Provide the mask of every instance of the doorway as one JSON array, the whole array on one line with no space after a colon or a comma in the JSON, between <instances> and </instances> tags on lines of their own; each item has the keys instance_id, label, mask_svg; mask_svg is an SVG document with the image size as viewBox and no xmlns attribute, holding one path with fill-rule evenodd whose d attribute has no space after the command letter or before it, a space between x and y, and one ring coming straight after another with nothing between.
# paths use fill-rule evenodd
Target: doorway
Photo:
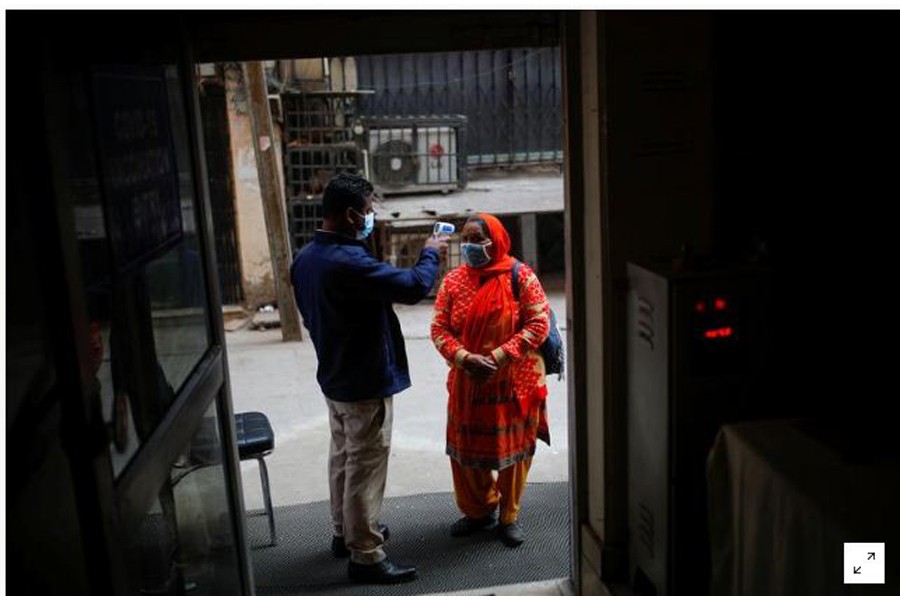
<instances>
[{"instance_id":1,"label":"doorway","mask_svg":"<svg viewBox=\"0 0 900 600\"><path fill-rule=\"evenodd\" d=\"M392 529L389 557L420 564L422 585L404 587L404 593L427 593L545 579L570 579L569 471L567 381L548 377L552 447L540 446L532 468L523 516L535 519L527 546L538 553L554 548L553 560L523 557L523 548L514 555L533 567L508 571L493 569L473 578L465 551L485 547L485 565L513 558L492 536L482 539L473 547L451 545L447 527L459 516L452 502L450 469L443 449L447 368L429 338L433 298L413 307L396 306L405 335L414 387L396 398L391 463L383 517ZM306 593L345 588L346 566L329 558L330 530L325 503L328 491L324 457L328 449L327 415L315 377L316 355L309 341L282 344L280 331L266 327L272 313L256 310L226 334L235 412L260 411L267 413L277 440L275 452L266 459L275 511L278 545L270 545L258 465L249 461L242 466L246 506L250 512L247 524L258 593ZM384 191L376 219L391 229L379 238L383 248L420 245L433 220L423 227L418 207L462 224L465 206L500 214L514 239L514 252L536 267L566 335L563 215L564 194L559 137L545 136L550 149L544 151L534 136L523 136L524 151L503 154L508 163L499 170L496 155L488 170L471 170L451 192L433 194L417 189L404 194L388 188L373 169L371 178ZM372 97L342 76L339 91L327 89L339 65L350 64L354 57L269 61L270 99L276 139L281 141L285 196L295 229L290 230L295 252L317 225L323 182L316 180L316 168L325 171L323 161L333 154L343 161L373 147L364 140L354 152L328 153L335 144L353 142L357 104L366 101L377 107L377 89ZM199 64L199 72L227 73L224 78L233 140L245 139L244 166L252 166L252 148L245 113L236 108L243 93L240 70L233 63ZM468 79L509 76L508 69L540 67L548 56L559 58L558 46L519 52L520 61L469 74ZM535 86L534 111L520 110L528 121L539 121L548 91L561 91L561 65L557 63L544 77L532 74L534 81L547 80L548 86ZM561 92L547 117L544 128L561 130ZM447 62L447 53L396 59L399 63ZM371 114L364 125L383 132L391 115ZM401 266L418 255L416 249L404 255L380 256ZM419 111L428 110L430 94L441 82L428 81ZM460 565L460 569L421 569L427 562ZM248 190L255 173L247 173L235 188ZM459 250L452 250L446 268L459 266ZM235 202L260 204L260 199L242 195ZM456 113L479 109L480 105L451 107ZM388 93L396 93L393 77L387 74ZM424 520L422 534L408 523ZM475 147L475 164L487 153ZM354 169L365 169L361 159Z\"/></svg>"}]
</instances>

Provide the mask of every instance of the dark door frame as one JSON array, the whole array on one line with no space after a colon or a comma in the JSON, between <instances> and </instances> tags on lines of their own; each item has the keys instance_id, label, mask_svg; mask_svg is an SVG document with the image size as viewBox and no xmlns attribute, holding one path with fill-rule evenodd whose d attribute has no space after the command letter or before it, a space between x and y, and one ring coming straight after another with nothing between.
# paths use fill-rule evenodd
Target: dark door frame
<instances>
[{"instance_id":1,"label":"dark door frame","mask_svg":"<svg viewBox=\"0 0 900 600\"><path fill-rule=\"evenodd\" d=\"M146 27L159 35L126 40L124 24L115 44L83 44L75 59L64 51L81 43L47 25L56 37L42 45L41 64L47 156L52 185L47 237L53 241L45 263L54 267L47 275L59 316L57 364L64 367L59 384L78 400L68 404L67 446L79 500L80 525L85 534L83 548L92 590L114 594L130 593L124 565L124 541L132 534L170 474L175 459L191 441L203 417L213 403L218 409L226 484L242 593L253 594L253 582L244 518L243 497L234 428L218 277L215 266L215 247L197 90L194 80L194 61L183 17L155 17L165 28ZM88 323L74 221L65 179L66 158L52 134L64 126L67 95L57 95L53 74L78 64L145 62L163 48L175 51L188 128L192 180L200 252L204 267L209 345L149 438L145 441L117 481L113 477L105 426L95 397L90 393ZM74 27L82 36L85 28Z\"/></svg>"},{"instance_id":2,"label":"dark door frame","mask_svg":"<svg viewBox=\"0 0 900 600\"><path fill-rule=\"evenodd\" d=\"M600 428L590 439L591 424L584 417L590 412L596 419L604 408L601 381L607 376L605 368L600 376L588 374L586 321L590 317L595 329L610 316L602 313L591 316L591 311L612 303L600 300L611 288L598 283L587 289L588 270L595 275L606 263L586 263L586 244L607 240L605 219L601 219L599 204L590 205L597 227L588 233L583 217L591 199L599 201L598 185L600 178L599 141L583 133L585 80L596 89L599 72L585 79L584 70L597 69L596 54L586 55L581 41L586 40L597 46L596 28L583 32L584 22L597 22L597 12L521 11L479 12L476 20L467 12L393 13L383 12L355 12L352 17L326 12L300 12L264 17L239 14L205 16L192 21L194 48L198 62L320 57L324 50L338 56L561 45L566 172L565 203L569 369L568 384L569 403L570 533L570 576L575 593L599 593L603 589L599 578L601 558L608 554L603 547L604 475L604 433L611 423L600 419ZM426 36L391 35L398 30L429 32ZM591 363L595 369L608 354L604 353ZM590 508L600 524L588 522ZM590 304L585 294L599 291ZM587 181L591 172L597 177Z\"/></svg>"}]
</instances>

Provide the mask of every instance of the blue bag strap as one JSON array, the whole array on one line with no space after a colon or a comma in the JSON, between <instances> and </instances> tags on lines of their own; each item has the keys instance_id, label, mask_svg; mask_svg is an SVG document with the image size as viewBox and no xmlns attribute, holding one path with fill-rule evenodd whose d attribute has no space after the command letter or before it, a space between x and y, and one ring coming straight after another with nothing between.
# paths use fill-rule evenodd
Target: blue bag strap
<instances>
[{"instance_id":1,"label":"blue bag strap","mask_svg":"<svg viewBox=\"0 0 900 600\"><path fill-rule=\"evenodd\" d=\"M512 287L514 299L517 301L519 300L519 279L518 275L520 263L516 260L513 264L512 269Z\"/></svg>"}]
</instances>

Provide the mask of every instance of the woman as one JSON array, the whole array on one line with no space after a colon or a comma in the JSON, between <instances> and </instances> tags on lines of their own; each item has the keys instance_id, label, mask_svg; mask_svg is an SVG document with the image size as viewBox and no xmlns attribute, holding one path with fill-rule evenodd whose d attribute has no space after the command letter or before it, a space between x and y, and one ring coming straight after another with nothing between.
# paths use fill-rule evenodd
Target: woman
<instances>
[{"instance_id":1,"label":"woman","mask_svg":"<svg viewBox=\"0 0 900 600\"><path fill-rule=\"evenodd\" d=\"M457 505L464 516L451 526L451 535L462 536L493 526L495 510L499 507L499 536L511 548L524 542L524 533L516 522L528 472L539 437L549 444L546 408L545 367L538 349L549 333L549 307L544 291L533 271L524 263L518 264L519 298L515 299L512 282L513 267L517 260L509 255L510 243L508 233L495 216L480 214L468 220L461 232L461 254L465 263L447 274L438 292L431 330L433 343L450 365L447 437L447 452L450 457Z\"/></svg>"}]
</instances>

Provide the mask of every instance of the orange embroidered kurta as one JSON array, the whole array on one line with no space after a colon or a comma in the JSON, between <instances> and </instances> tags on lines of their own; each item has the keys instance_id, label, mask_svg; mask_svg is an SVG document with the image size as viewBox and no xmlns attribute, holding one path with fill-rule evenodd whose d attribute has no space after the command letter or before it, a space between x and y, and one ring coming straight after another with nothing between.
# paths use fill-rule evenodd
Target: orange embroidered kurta
<instances>
[{"instance_id":1,"label":"orange embroidered kurta","mask_svg":"<svg viewBox=\"0 0 900 600\"><path fill-rule=\"evenodd\" d=\"M468 265L462 265L446 275L438 292L431 332L433 343L449 364L448 389L447 454L464 466L501 469L534 455L537 437L550 444L546 413L546 389L544 364L538 349L549 333L549 305L544 291L532 269L522 262L519 269L520 297L517 303L512 294L511 272L497 275L503 296L488 317L488 325L482 334L483 348L466 348L462 342L476 295L483 284L483 274ZM497 373L484 383L476 383L462 368L463 358L470 352L493 356L499 366Z\"/></svg>"}]
</instances>

